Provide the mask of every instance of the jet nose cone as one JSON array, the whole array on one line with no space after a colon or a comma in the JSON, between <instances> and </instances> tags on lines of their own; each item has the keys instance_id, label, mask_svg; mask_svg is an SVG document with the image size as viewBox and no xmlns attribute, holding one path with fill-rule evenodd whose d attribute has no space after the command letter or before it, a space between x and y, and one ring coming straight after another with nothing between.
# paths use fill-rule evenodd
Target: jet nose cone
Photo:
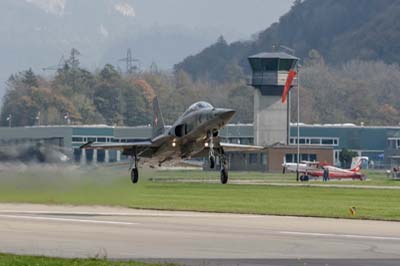
<instances>
[{"instance_id":1,"label":"jet nose cone","mask_svg":"<svg viewBox=\"0 0 400 266\"><path fill-rule=\"evenodd\" d=\"M236 112L235 110L229 109L220 109L219 111L219 115L223 121L227 121L231 120L231 119L234 115Z\"/></svg>"}]
</instances>

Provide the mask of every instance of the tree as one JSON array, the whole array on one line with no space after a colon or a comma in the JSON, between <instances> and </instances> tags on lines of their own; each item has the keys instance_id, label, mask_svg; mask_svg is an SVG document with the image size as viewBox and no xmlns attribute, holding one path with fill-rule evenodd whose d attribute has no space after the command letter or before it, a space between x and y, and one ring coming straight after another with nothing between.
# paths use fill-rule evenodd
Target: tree
<instances>
[{"instance_id":1,"label":"tree","mask_svg":"<svg viewBox=\"0 0 400 266\"><path fill-rule=\"evenodd\" d=\"M108 83L112 83L117 82L121 79L121 76L115 68L110 64L106 64L102 70L100 71L99 76L102 80Z\"/></svg>"},{"instance_id":2,"label":"tree","mask_svg":"<svg viewBox=\"0 0 400 266\"><path fill-rule=\"evenodd\" d=\"M353 151L343 148L339 155L339 160L341 163L342 167L346 168L350 168L350 165L352 161L352 158L357 156L357 153Z\"/></svg>"},{"instance_id":3,"label":"tree","mask_svg":"<svg viewBox=\"0 0 400 266\"><path fill-rule=\"evenodd\" d=\"M32 70L31 67L30 69L24 72L23 71L22 78L22 82L28 86L31 87L38 87L38 81L36 76Z\"/></svg>"},{"instance_id":4,"label":"tree","mask_svg":"<svg viewBox=\"0 0 400 266\"><path fill-rule=\"evenodd\" d=\"M114 87L107 83L103 82L96 86L94 96L94 104L97 110L104 118L106 123L110 125L123 125L123 119L122 115L124 107L122 91L120 88Z\"/></svg>"},{"instance_id":5,"label":"tree","mask_svg":"<svg viewBox=\"0 0 400 266\"><path fill-rule=\"evenodd\" d=\"M78 49L72 48L71 50L69 60L68 58L67 63L71 68L75 69L79 68L80 62L78 58L80 55L80 53Z\"/></svg>"}]
</instances>

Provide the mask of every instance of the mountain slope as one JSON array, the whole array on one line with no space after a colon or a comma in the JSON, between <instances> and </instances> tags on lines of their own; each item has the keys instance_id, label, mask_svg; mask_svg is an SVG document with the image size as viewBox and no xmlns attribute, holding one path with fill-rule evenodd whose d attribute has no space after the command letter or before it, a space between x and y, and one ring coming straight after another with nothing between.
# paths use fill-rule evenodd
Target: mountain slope
<instances>
[{"instance_id":1,"label":"mountain slope","mask_svg":"<svg viewBox=\"0 0 400 266\"><path fill-rule=\"evenodd\" d=\"M306 59L310 50L317 50L328 63L342 63L352 59L371 60L380 59L390 63L400 62L400 23L398 19L400 13L400 0L323 0L306 0L302 2L297 0L289 12L280 18L279 22L272 25L267 29L256 36L254 40L243 42L235 42L229 45L220 40L196 55L188 57L180 63L174 66L176 70L183 70L187 72L194 78L210 78L216 81L226 81L227 71L226 66L238 63L246 72L248 69L247 56L264 51L270 51L274 45L281 44L293 48L299 57Z\"/></svg>"}]
</instances>

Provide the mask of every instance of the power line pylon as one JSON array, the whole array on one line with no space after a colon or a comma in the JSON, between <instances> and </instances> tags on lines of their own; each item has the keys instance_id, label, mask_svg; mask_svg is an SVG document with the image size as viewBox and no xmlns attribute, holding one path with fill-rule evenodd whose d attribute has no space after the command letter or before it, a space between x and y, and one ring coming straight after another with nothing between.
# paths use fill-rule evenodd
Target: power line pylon
<instances>
[{"instance_id":1,"label":"power line pylon","mask_svg":"<svg viewBox=\"0 0 400 266\"><path fill-rule=\"evenodd\" d=\"M138 62L139 62L139 60L135 58L133 58L131 49L129 48L127 51L127 53L126 58L119 59L119 61L122 61L126 63L126 73L131 74L134 72L136 72L138 69L138 65L133 63Z\"/></svg>"}]
</instances>

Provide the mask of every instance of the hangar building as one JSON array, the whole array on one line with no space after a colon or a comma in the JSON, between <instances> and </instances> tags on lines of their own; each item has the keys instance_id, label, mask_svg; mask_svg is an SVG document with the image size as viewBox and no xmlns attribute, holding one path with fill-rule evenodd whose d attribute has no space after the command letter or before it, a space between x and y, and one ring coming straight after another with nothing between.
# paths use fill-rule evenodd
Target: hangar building
<instances>
[{"instance_id":1,"label":"hangar building","mask_svg":"<svg viewBox=\"0 0 400 266\"><path fill-rule=\"evenodd\" d=\"M375 168L388 168L399 165L400 159L400 127L387 127L359 126L351 124L331 125L312 125L300 124L301 159L325 161L340 165L339 158L339 153L344 147L357 152L361 155L369 157ZM50 141L54 144L64 148L70 158L77 163L110 162L119 161L124 159L119 152L111 151L83 151L78 148L87 141L110 142L129 142L131 138L147 138L151 136L151 128L147 126L131 127L85 126L55 126L53 127L36 127L0 128L0 146L11 143ZM290 128L290 142L289 146L283 145L268 146L261 154L231 154L229 158L231 169L239 170L280 171L282 161L292 162L296 161L297 126L293 123ZM233 143L248 144L254 144L253 124L230 124L221 131L222 140Z\"/></svg>"}]
</instances>

